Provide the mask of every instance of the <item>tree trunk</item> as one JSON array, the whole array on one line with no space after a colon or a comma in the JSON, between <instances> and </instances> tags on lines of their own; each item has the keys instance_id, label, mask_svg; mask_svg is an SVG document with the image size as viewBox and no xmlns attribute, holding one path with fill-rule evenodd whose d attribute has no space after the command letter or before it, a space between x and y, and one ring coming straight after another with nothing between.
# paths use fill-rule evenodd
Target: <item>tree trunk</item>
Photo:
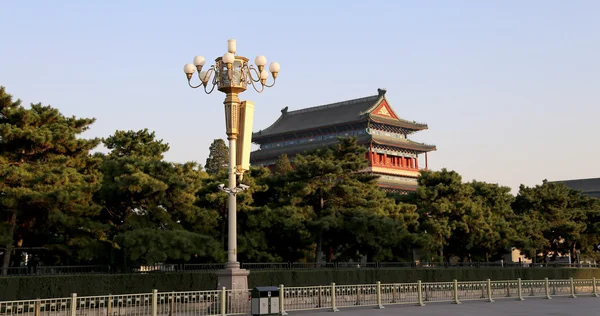
<instances>
[{"instance_id":1,"label":"tree trunk","mask_svg":"<svg viewBox=\"0 0 600 316\"><path fill-rule=\"evenodd\" d=\"M321 259L322 248L322 244L323 234L321 230L319 233L316 250L315 255L315 263L317 263L317 264L321 262L320 257Z\"/></svg>"},{"instance_id":2,"label":"tree trunk","mask_svg":"<svg viewBox=\"0 0 600 316\"><path fill-rule=\"evenodd\" d=\"M222 221L220 227L221 225L221 237L222 249L227 249L225 237L226 233L225 228L225 221Z\"/></svg>"},{"instance_id":3,"label":"tree trunk","mask_svg":"<svg viewBox=\"0 0 600 316\"><path fill-rule=\"evenodd\" d=\"M323 239L323 230L319 228L319 232L317 244L315 256L315 263L317 263L317 264L321 262L321 258ZM324 208L325 199L321 196L320 199L320 207L319 214L322 215L322 212Z\"/></svg>"},{"instance_id":4,"label":"tree trunk","mask_svg":"<svg viewBox=\"0 0 600 316\"><path fill-rule=\"evenodd\" d=\"M9 233L10 238L10 242L9 243L5 245L6 250L5 248L3 259L2 270L2 275L6 276L8 272L8 269L10 265L10 263L12 252L14 248L13 243L14 243L13 239L16 226L17 214L15 210L11 216L9 224L10 224Z\"/></svg>"},{"instance_id":5,"label":"tree trunk","mask_svg":"<svg viewBox=\"0 0 600 316\"><path fill-rule=\"evenodd\" d=\"M575 258L577 259L576 262L577 266L579 266L579 254L577 254L576 245L576 243L573 243L572 249L571 252L572 252L571 259L571 263L573 263L573 259Z\"/></svg>"},{"instance_id":6,"label":"tree trunk","mask_svg":"<svg viewBox=\"0 0 600 316\"><path fill-rule=\"evenodd\" d=\"M442 265L443 267L444 261L444 252L443 254L444 241L443 237L440 232L439 237L441 242L440 251L440 262Z\"/></svg>"}]
</instances>

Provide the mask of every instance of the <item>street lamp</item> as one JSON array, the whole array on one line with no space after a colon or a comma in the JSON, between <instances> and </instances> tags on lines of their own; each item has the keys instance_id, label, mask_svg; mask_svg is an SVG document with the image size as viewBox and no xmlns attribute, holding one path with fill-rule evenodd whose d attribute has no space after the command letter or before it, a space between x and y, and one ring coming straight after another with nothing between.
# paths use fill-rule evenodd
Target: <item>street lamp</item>
<instances>
[{"instance_id":1,"label":"street lamp","mask_svg":"<svg viewBox=\"0 0 600 316\"><path fill-rule=\"evenodd\" d=\"M206 62L205 58L201 56L194 57L192 64L185 64L184 69L190 87L195 88L202 87L207 94L213 93L215 87L226 95L224 103L225 110L226 132L229 142L229 181L227 189L224 185L219 185L219 189L228 193L228 261L226 267L227 273L241 273L237 259L236 193L247 190L248 186L244 185L236 186L236 175L241 181L244 171L249 170L249 155L252 129L253 104L249 102L240 102L239 93L245 91L249 83L259 93L263 92L265 88L274 86L281 66L276 62L272 62L266 71L267 58L261 55L256 57L254 61L256 66L249 64L249 59L242 56L236 55L236 39L228 39L228 52L221 57L215 58L215 64L210 66L207 70L202 70ZM223 279L224 285L232 289L234 285L238 288L244 288L244 285ZM200 84L193 86L191 80L197 70ZM272 84L267 84L270 72L273 78ZM235 148L239 135L241 143L239 149ZM247 290L247 278L245 284ZM238 161L236 165L236 157Z\"/></svg>"}]
</instances>

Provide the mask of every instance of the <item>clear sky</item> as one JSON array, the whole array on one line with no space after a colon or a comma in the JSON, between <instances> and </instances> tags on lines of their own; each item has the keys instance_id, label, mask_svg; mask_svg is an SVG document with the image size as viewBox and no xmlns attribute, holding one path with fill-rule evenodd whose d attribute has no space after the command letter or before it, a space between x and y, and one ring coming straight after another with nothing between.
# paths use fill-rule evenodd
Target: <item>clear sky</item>
<instances>
[{"instance_id":1,"label":"clear sky","mask_svg":"<svg viewBox=\"0 0 600 316\"><path fill-rule=\"evenodd\" d=\"M5 1L0 5L2 38L0 53L0 84L25 103L40 102L58 107L64 114L98 118L91 131L85 135L104 137L121 130L149 128L172 146L166 158L176 162L197 161L204 164L212 139L225 137L223 95L188 88L182 67L198 54L212 60L226 52L228 38L237 38L238 54L251 58L262 53L282 65L277 85L261 94L248 90L241 98L256 102L255 130L266 128L279 117L281 108L289 106L290 110L376 94L377 88L386 88L389 102L402 118L428 123L430 129L416 134L412 139L437 145L438 151L430 154L430 168L456 170L468 181L475 179L518 188L518 184L534 185L547 180L600 177L600 1L517 0L479 1L347 1L28 1Z\"/></svg>"}]
</instances>

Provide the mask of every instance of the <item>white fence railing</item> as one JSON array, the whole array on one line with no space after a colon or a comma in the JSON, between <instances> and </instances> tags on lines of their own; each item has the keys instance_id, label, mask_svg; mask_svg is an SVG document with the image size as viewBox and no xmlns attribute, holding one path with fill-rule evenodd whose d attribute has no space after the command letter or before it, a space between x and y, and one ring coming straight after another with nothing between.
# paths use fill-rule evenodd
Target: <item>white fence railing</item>
<instances>
[{"instance_id":1,"label":"white fence railing","mask_svg":"<svg viewBox=\"0 0 600 316\"><path fill-rule=\"evenodd\" d=\"M527 297L576 296L583 295L598 297L598 282L594 279L565 280L508 280L504 281L430 282L383 284L337 285L302 287L289 287L279 286L280 314L285 315L287 311L326 309L336 311L340 308L363 306L371 306L382 309L384 305L405 304L413 304L423 306L427 303L440 302L458 303L469 300L485 300L491 302L497 299L513 299L522 300ZM155 290L151 293L79 297L75 294L66 298L43 299L0 302L0 316L95 316L145 315L160 316L195 315L242 315L251 313L251 292L247 290L223 290L209 291L161 292Z\"/></svg>"}]
</instances>

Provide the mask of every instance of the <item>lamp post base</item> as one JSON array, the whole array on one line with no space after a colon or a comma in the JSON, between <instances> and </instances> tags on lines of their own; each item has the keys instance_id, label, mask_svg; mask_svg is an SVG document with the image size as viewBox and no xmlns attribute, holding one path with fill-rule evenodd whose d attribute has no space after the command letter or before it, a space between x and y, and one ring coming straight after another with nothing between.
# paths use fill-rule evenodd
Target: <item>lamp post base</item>
<instances>
[{"instance_id":1,"label":"lamp post base","mask_svg":"<svg viewBox=\"0 0 600 316\"><path fill-rule=\"evenodd\" d=\"M220 270L216 272L218 278L218 282L217 289L221 289L224 287L229 290L248 290L248 279L249 271L245 269L240 269L240 265L237 261L236 263L227 263L224 270Z\"/></svg>"}]
</instances>

